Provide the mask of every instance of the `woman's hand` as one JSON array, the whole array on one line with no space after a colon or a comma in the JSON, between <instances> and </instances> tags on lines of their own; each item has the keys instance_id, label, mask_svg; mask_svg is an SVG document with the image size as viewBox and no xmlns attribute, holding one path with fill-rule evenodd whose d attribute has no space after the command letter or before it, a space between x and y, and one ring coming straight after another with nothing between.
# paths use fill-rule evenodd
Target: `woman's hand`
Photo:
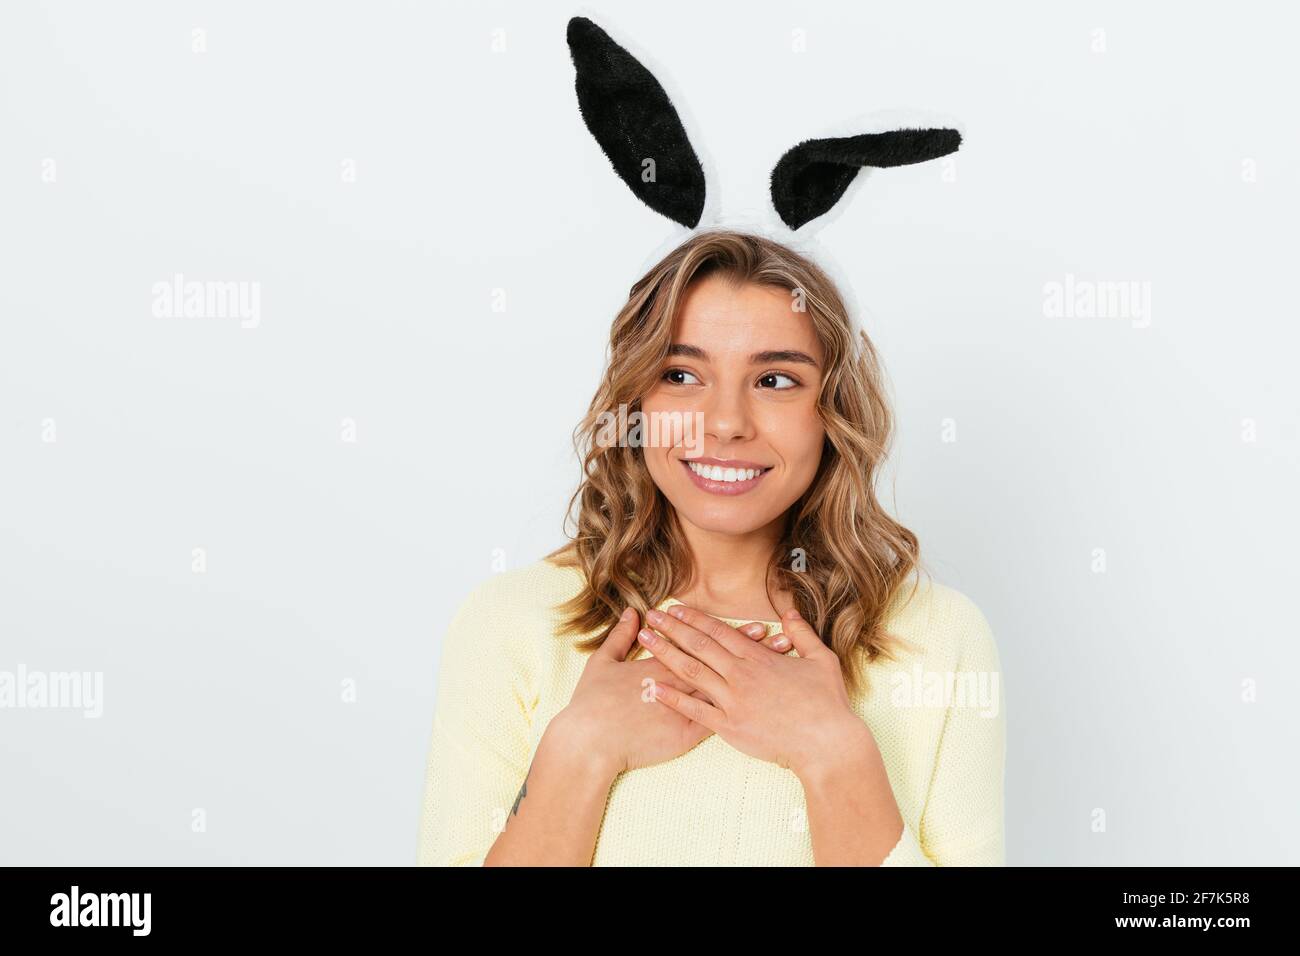
<instances>
[{"instance_id":1,"label":"woman's hand","mask_svg":"<svg viewBox=\"0 0 1300 956\"><path fill-rule=\"evenodd\" d=\"M634 609L628 608L604 642L590 657L568 705L554 719L558 729L571 743L567 745L582 748L608 770L611 778L621 772L662 762L686 752L714 732L673 707L663 706L653 691L656 686L665 686L681 697L696 699L706 696L679 678L657 658L626 661L636 639L639 619ZM765 635L765 628L759 624L753 631L758 636ZM746 636L741 638L751 643L757 639Z\"/></svg>"},{"instance_id":2,"label":"woman's hand","mask_svg":"<svg viewBox=\"0 0 1300 956\"><path fill-rule=\"evenodd\" d=\"M783 619L783 628L798 656L788 656L760 645L705 612L675 604L667 613L651 611L646 618L662 637L644 629L640 639L686 688L660 681L657 690L660 699L683 717L718 734L736 749L803 775L818 766L830 765L843 747L860 745L865 724L851 709L838 657L792 608Z\"/></svg>"},{"instance_id":3,"label":"woman's hand","mask_svg":"<svg viewBox=\"0 0 1300 956\"><path fill-rule=\"evenodd\" d=\"M735 629L758 644L783 653L791 649L790 639L781 631L768 636L765 624L758 622L752 622ZM656 609L655 613L663 613Z\"/></svg>"}]
</instances>

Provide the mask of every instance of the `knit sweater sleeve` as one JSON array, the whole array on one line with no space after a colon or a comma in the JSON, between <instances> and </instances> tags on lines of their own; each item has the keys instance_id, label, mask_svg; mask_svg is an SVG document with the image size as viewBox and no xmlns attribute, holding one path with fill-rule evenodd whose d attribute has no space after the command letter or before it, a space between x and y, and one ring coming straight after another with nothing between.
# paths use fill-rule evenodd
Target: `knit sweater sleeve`
<instances>
[{"instance_id":1,"label":"knit sweater sleeve","mask_svg":"<svg viewBox=\"0 0 1300 956\"><path fill-rule=\"evenodd\" d=\"M943 626L954 632L958 645L953 695L941 729L935 765L918 828L906 820L899 840L881 866L1005 866L1004 832L1005 706L998 651L986 617L971 600L955 591L943 614Z\"/></svg>"},{"instance_id":2,"label":"knit sweater sleeve","mask_svg":"<svg viewBox=\"0 0 1300 956\"><path fill-rule=\"evenodd\" d=\"M480 866L501 831L530 767L535 664L520 638L526 613L505 589L509 573L490 579L473 590L457 610L443 638L437 683L437 696L426 766L418 845L418 864L425 866Z\"/></svg>"}]
</instances>

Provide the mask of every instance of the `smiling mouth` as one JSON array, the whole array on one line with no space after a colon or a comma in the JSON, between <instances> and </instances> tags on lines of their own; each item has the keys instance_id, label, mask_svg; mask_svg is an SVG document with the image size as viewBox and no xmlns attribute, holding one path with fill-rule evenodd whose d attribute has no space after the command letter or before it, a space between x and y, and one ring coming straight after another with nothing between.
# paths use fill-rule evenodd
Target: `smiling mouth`
<instances>
[{"instance_id":1,"label":"smiling mouth","mask_svg":"<svg viewBox=\"0 0 1300 956\"><path fill-rule=\"evenodd\" d=\"M713 465L706 465L679 459L694 484L702 490L713 494L732 495L745 493L758 485L766 473L770 471L771 467L749 468L730 468Z\"/></svg>"}]
</instances>

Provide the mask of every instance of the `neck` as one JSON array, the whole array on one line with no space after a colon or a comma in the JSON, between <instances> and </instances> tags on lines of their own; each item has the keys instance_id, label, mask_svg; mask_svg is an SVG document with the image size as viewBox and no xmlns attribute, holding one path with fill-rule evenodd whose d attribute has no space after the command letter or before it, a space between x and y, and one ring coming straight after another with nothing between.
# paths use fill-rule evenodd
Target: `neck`
<instances>
[{"instance_id":1,"label":"neck","mask_svg":"<svg viewBox=\"0 0 1300 956\"><path fill-rule=\"evenodd\" d=\"M692 572L679 599L689 604L693 601L701 605L699 609L710 613L741 618L774 619L770 602L767 598L767 570L772 551L782 535L785 520L783 516L764 527L742 535L710 531L681 520L680 525L691 552Z\"/></svg>"}]
</instances>

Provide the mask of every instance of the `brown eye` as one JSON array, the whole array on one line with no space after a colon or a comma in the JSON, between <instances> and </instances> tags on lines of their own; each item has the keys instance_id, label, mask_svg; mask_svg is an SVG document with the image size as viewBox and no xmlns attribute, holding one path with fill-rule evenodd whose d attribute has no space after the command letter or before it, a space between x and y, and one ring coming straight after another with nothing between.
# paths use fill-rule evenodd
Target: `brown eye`
<instances>
[{"instance_id":1,"label":"brown eye","mask_svg":"<svg viewBox=\"0 0 1300 956\"><path fill-rule=\"evenodd\" d=\"M683 369L677 368L673 368L666 371L663 376L663 379L673 384L683 385L688 384L697 384L698 380L694 382L681 381L675 376L682 376L694 379L693 374Z\"/></svg>"},{"instance_id":2,"label":"brown eye","mask_svg":"<svg viewBox=\"0 0 1300 956\"><path fill-rule=\"evenodd\" d=\"M785 385L779 385L769 386L777 390L784 390L795 387L799 384L793 377L782 373L772 372L766 374L759 379L760 383L783 379L791 384Z\"/></svg>"}]
</instances>

